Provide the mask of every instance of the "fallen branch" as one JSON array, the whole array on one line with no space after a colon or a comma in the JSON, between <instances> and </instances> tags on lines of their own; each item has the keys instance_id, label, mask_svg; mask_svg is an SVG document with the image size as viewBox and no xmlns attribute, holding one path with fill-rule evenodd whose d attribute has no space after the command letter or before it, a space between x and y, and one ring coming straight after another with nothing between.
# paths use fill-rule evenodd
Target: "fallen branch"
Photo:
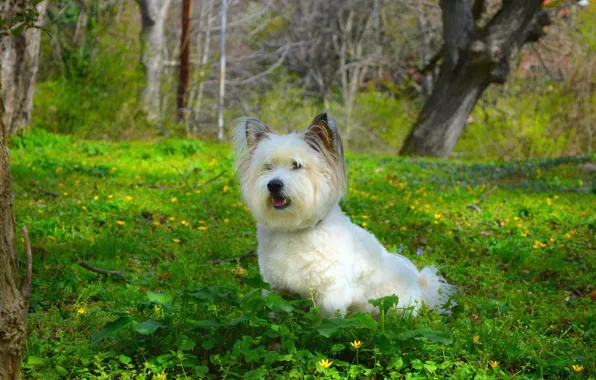
<instances>
[{"instance_id":1,"label":"fallen branch","mask_svg":"<svg viewBox=\"0 0 596 380\"><path fill-rule=\"evenodd\" d=\"M21 289L21 293L26 300L30 299L30 294L32 278L32 252L29 238L28 233L26 226L23 226L22 230L23 232L26 251L27 262L26 275L23 283Z\"/></svg>"},{"instance_id":2,"label":"fallen branch","mask_svg":"<svg viewBox=\"0 0 596 380\"><path fill-rule=\"evenodd\" d=\"M256 256L256 254L254 251L250 251L248 252L236 257L224 259L213 260L207 265L216 265L221 263L230 262L236 262L248 257Z\"/></svg>"},{"instance_id":3,"label":"fallen branch","mask_svg":"<svg viewBox=\"0 0 596 380\"><path fill-rule=\"evenodd\" d=\"M465 207L475 210L481 215L482 211L479 206L481 204L486 200L489 195L498 189L497 185L490 190L484 193L481 198L477 203L473 203Z\"/></svg>"},{"instance_id":4,"label":"fallen branch","mask_svg":"<svg viewBox=\"0 0 596 380\"><path fill-rule=\"evenodd\" d=\"M79 265L84 268L96 273L106 275L110 275L115 276L124 277L128 274L125 272L118 271L112 270L106 270L95 267L84 261L79 261L78 264Z\"/></svg>"},{"instance_id":5,"label":"fallen branch","mask_svg":"<svg viewBox=\"0 0 596 380\"><path fill-rule=\"evenodd\" d=\"M43 194L48 195L53 197L57 197L61 196L57 193L49 191L43 189L39 184L31 183L32 186L38 189L38 191L42 193Z\"/></svg>"}]
</instances>

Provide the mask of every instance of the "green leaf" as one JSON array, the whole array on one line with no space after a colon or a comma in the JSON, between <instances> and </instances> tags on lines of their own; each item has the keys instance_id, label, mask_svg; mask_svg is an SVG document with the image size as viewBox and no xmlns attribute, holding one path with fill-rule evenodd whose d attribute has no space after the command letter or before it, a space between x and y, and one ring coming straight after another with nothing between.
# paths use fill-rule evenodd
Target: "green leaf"
<instances>
[{"instance_id":1,"label":"green leaf","mask_svg":"<svg viewBox=\"0 0 596 380\"><path fill-rule=\"evenodd\" d=\"M152 302L168 305L171 303L171 296L169 295L158 293L150 292L146 292L148 299Z\"/></svg>"},{"instance_id":2,"label":"green leaf","mask_svg":"<svg viewBox=\"0 0 596 380\"><path fill-rule=\"evenodd\" d=\"M345 345L338 343L339 344L334 344L331 349L332 352L338 352L343 351L346 347Z\"/></svg>"},{"instance_id":3,"label":"green leaf","mask_svg":"<svg viewBox=\"0 0 596 380\"><path fill-rule=\"evenodd\" d=\"M153 320L149 319L151 320L148 320L138 324L134 327L134 331L144 335L148 335L152 334L159 328L166 328L168 325L159 321Z\"/></svg>"},{"instance_id":4,"label":"green leaf","mask_svg":"<svg viewBox=\"0 0 596 380\"><path fill-rule=\"evenodd\" d=\"M243 280L247 285L251 287L260 289L271 290L271 288L269 284L263 281L262 277L258 274L250 277L245 277Z\"/></svg>"},{"instance_id":5,"label":"green leaf","mask_svg":"<svg viewBox=\"0 0 596 380\"><path fill-rule=\"evenodd\" d=\"M133 323L136 318L132 317L122 317L114 321L107 323L102 330L93 337L92 344L97 344L102 340L106 338L117 339L118 335L120 331Z\"/></svg>"},{"instance_id":6,"label":"green leaf","mask_svg":"<svg viewBox=\"0 0 596 380\"><path fill-rule=\"evenodd\" d=\"M368 301L370 304L378 308L385 313L391 308L395 305L398 305L399 301L399 297L396 295L390 295L392 296L388 296L377 299L372 299Z\"/></svg>"},{"instance_id":7,"label":"green leaf","mask_svg":"<svg viewBox=\"0 0 596 380\"><path fill-rule=\"evenodd\" d=\"M399 335L399 339L408 339L419 336L422 336L434 342L447 345L451 344L453 341L453 336L451 330L446 329L442 330L435 330L431 328L419 328L419 329L407 331Z\"/></svg>"},{"instance_id":8,"label":"green leaf","mask_svg":"<svg viewBox=\"0 0 596 380\"><path fill-rule=\"evenodd\" d=\"M131 362L131 358L127 356L123 355L120 355L118 358L119 361L124 364L127 364Z\"/></svg>"},{"instance_id":9,"label":"green leaf","mask_svg":"<svg viewBox=\"0 0 596 380\"><path fill-rule=\"evenodd\" d=\"M266 298L267 300L266 306L273 311L283 311L289 313L294 310L293 306L279 295L274 293L269 293Z\"/></svg>"},{"instance_id":10,"label":"green leaf","mask_svg":"<svg viewBox=\"0 0 596 380\"><path fill-rule=\"evenodd\" d=\"M33 366L37 365L41 365L45 364L45 360L43 358L35 356L29 356L27 362L28 365Z\"/></svg>"},{"instance_id":11,"label":"green leaf","mask_svg":"<svg viewBox=\"0 0 596 380\"><path fill-rule=\"evenodd\" d=\"M67 376L69 372L63 367L59 365L58 364L55 368L58 373L63 376Z\"/></svg>"}]
</instances>

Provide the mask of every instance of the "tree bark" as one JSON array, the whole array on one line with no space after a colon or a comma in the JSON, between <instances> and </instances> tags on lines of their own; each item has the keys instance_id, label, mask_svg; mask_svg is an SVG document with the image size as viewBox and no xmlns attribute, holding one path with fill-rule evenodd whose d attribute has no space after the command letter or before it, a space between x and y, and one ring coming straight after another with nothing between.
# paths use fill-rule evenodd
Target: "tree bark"
<instances>
[{"instance_id":1,"label":"tree bark","mask_svg":"<svg viewBox=\"0 0 596 380\"><path fill-rule=\"evenodd\" d=\"M438 78L432 93L426 102L400 151L401 155L414 155L444 157L450 154L466 124L468 118L483 91L492 83L504 83L509 73L509 60L517 53L524 43L538 40L543 34L542 27L551 23L548 15L541 8L542 0L504 0L501 8L483 29L478 28L475 22L479 17L478 12L483 8L480 0L472 7L471 0L441 0L440 4L443 12L443 33L444 37L443 58Z\"/></svg>"},{"instance_id":2,"label":"tree bark","mask_svg":"<svg viewBox=\"0 0 596 380\"><path fill-rule=\"evenodd\" d=\"M165 46L164 23L170 6L171 0L137 0L140 7L142 18L142 22L141 41L142 45L141 60L145 75L145 84L139 94L139 99L140 107L146 112L148 120L154 122L159 120L161 100L161 83L163 68L163 51Z\"/></svg>"},{"instance_id":3,"label":"tree bark","mask_svg":"<svg viewBox=\"0 0 596 380\"><path fill-rule=\"evenodd\" d=\"M9 150L7 143L7 130L3 121L4 109L2 98L0 96L0 379L21 379L21 361L26 335L27 315L29 303L29 295L19 289L19 282L17 266L17 254L15 234L15 223L13 209L13 201L12 180L10 172ZM3 85L0 81L0 91Z\"/></svg>"},{"instance_id":4,"label":"tree bark","mask_svg":"<svg viewBox=\"0 0 596 380\"><path fill-rule=\"evenodd\" d=\"M36 77L38 72L39 50L41 35L41 30L36 28L30 28L20 34L8 36L2 39L3 48L0 57L1 66L0 75L3 85L2 93L5 108L4 121L8 133L13 134L22 128L30 125ZM35 8L39 15L36 25L42 25L48 1L42 1ZM22 4L29 4L25 0Z\"/></svg>"},{"instance_id":5,"label":"tree bark","mask_svg":"<svg viewBox=\"0 0 596 380\"><path fill-rule=\"evenodd\" d=\"M189 75L190 42L190 35L189 31L190 23L191 4L190 0L183 0L182 23L182 28L180 48L181 51L180 56L180 60L179 79L177 95L177 117L178 121L187 122L187 91Z\"/></svg>"}]
</instances>

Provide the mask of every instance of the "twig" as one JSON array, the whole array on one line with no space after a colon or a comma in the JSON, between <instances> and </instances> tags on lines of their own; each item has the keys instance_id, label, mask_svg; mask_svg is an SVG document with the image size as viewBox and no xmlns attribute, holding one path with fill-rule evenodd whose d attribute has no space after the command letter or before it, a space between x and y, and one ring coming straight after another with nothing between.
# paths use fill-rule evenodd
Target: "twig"
<instances>
[{"instance_id":1,"label":"twig","mask_svg":"<svg viewBox=\"0 0 596 380\"><path fill-rule=\"evenodd\" d=\"M47 195L55 197L58 197L61 196L57 193L45 190L39 185L34 183L32 183L32 186L36 187L41 193Z\"/></svg>"},{"instance_id":2,"label":"twig","mask_svg":"<svg viewBox=\"0 0 596 380\"><path fill-rule=\"evenodd\" d=\"M107 275L111 275L115 276L124 277L128 274L125 272L110 270L106 270L95 267L84 261L79 261L78 264L79 265L84 268L99 274Z\"/></svg>"},{"instance_id":3,"label":"twig","mask_svg":"<svg viewBox=\"0 0 596 380\"><path fill-rule=\"evenodd\" d=\"M196 187L198 188L206 185L207 184L212 182L224 175L227 172L224 170L219 174L214 177L213 177L202 184Z\"/></svg>"},{"instance_id":4,"label":"twig","mask_svg":"<svg viewBox=\"0 0 596 380\"><path fill-rule=\"evenodd\" d=\"M226 262L236 262L248 257L256 256L256 254L253 250L243 254L239 256L231 258L214 260L209 263L208 265L215 265Z\"/></svg>"},{"instance_id":5,"label":"twig","mask_svg":"<svg viewBox=\"0 0 596 380\"><path fill-rule=\"evenodd\" d=\"M190 191L190 192L194 192L194 190L190 185L187 180L187 176L180 170L181 169L175 168L178 172L183 178L183 180L185 184Z\"/></svg>"},{"instance_id":6,"label":"twig","mask_svg":"<svg viewBox=\"0 0 596 380\"><path fill-rule=\"evenodd\" d=\"M22 230L23 232L26 251L27 263L26 276L21 288L21 293L26 300L30 299L30 294L32 278L32 252L29 238L28 233L26 226L23 226Z\"/></svg>"},{"instance_id":7,"label":"twig","mask_svg":"<svg viewBox=\"0 0 596 380\"><path fill-rule=\"evenodd\" d=\"M497 185L490 190L484 193L481 198L477 203L473 203L465 207L476 210L479 214L483 213L479 206L481 204L486 200L489 195L498 189Z\"/></svg>"}]
</instances>

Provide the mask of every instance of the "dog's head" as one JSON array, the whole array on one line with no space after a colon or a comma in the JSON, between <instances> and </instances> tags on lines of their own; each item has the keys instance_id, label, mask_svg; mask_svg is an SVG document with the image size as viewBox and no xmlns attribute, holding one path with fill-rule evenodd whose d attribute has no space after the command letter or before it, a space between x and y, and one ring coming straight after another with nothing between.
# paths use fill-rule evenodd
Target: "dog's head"
<instances>
[{"instance_id":1,"label":"dog's head","mask_svg":"<svg viewBox=\"0 0 596 380\"><path fill-rule=\"evenodd\" d=\"M272 229L289 231L303 229L314 225L324 218L345 193L347 183L342 143L334 119L325 111L318 115L304 132L281 135L273 133L269 127L259 120L252 118L242 118L237 121L233 136L236 153L236 167L238 171L244 200L258 222Z\"/></svg>"}]
</instances>

